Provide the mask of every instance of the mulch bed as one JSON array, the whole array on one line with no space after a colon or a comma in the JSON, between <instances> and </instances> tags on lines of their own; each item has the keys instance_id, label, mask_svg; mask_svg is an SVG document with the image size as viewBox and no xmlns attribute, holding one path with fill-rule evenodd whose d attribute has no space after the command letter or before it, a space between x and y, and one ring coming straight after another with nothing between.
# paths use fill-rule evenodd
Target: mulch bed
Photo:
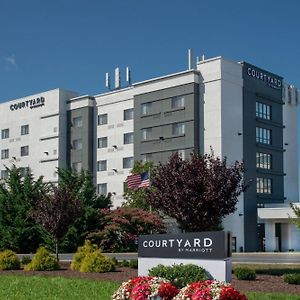
<instances>
[{"instance_id":1,"label":"mulch bed","mask_svg":"<svg viewBox=\"0 0 300 300\"><path fill-rule=\"evenodd\" d=\"M22 270L4 271L0 271L0 275L7 275L11 274L16 275L22 275L26 276L30 275L55 276L60 276L68 278L79 278L83 279L104 280L109 280L119 282L123 282L137 276L137 270L125 267L117 268L116 272L104 273L82 273L75 271L70 270L70 263L61 263L61 270L55 271L31 271L25 272ZM261 275L257 275L256 281L243 281L233 278L232 283L233 287L241 292L245 292L252 291L260 292L281 293L296 294L300 295L300 285L294 285L288 284L284 282L282 276Z\"/></svg>"}]
</instances>

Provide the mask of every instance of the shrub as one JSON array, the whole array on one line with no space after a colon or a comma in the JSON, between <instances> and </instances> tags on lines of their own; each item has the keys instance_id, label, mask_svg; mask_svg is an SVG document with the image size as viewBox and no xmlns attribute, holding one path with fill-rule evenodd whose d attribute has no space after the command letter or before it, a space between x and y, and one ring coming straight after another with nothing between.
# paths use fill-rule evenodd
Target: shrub
<instances>
[{"instance_id":1,"label":"shrub","mask_svg":"<svg viewBox=\"0 0 300 300\"><path fill-rule=\"evenodd\" d=\"M80 272L95 272L99 273L110 272L115 270L115 265L112 259L109 258L104 256L99 250L97 250L92 253L87 254L83 260L82 260L80 268Z\"/></svg>"},{"instance_id":2,"label":"shrub","mask_svg":"<svg viewBox=\"0 0 300 300\"><path fill-rule=\"evenodd\" d=\"M30 257L31 256L23 256L21 262L23 266L26 265L32 261Z\"/></svg>"},{"instance_id":3,"label":"shrub","mask_svg":"<svg viewBox=\"0 0 300 300\"><path fill-rule=\"evenodd\" d=\"M27 271L47 271L58 270L59 268L59 264L55 257L49 253L51 252L44 247L40 247L37 251L33 258L31 262L24 266L24 270Z\"/></svg>"},{"instance_id":4,"label":"shrub","mask_svg":"<svg viewBox=\"0 0 300 300\"><path fill-rule=\"evenodd\" d=\"M196 265L190 264L182 264L169 266L165 266L160 264L153 268L149 270L149 275L164 278L168 280L175 286L178 288L181 288L193 282L199 281L203 281L208 279L207 274L205 269Z\"/></svg>"},{"instance_id":5,"label":"shrub","mask_svg":"<svg viewBox=\"0 0 300 300\"><path fill-rule=\"evenodd\" d=\"M20 262L15 252L14 252L10 250L5 250L2 252L0 252L0 270L12 270L19 269L20 267Z\"/></svg>"},{"instance_id":6,"label":"shrub","mask_svg":"<svg viewBox=\"0 0 300 300\"><path fill-rule=\"evenodd\" d=\"M78 248L72 260L71 267L71 269L75 271L79 271L83 260L87 255L93 253L96 249L97 251L97 246L92 244L91 243L91 242L87 240L84 244L83 246L79 247Z\"/></svg>"},{"instance_id":7,"label":"shrub","mask_svg":"<svg viewBox=\"0 0 300 300\"><path fill-rule=\"evenodd\" d=\"M116 266L120 265L120 262L115 258L117 257L113 257L111 258L112 260L115 265Z\"/></svg>"},{"instance_id":8,"label":"shrub","mask_svg":"<svg viewBox=\"0 0 300 300\"><path fill-rule=\"evenodd\" d=\"M139 235L160 233L164 232L165 227L162 218L156 214L137 208L120 208L111 211L102 209L104 225L103 230L93 231L86 237L98 245L103 251L110 252L131 252L137 250L137 244L136 242Z\"/></svg>"},{"instance_id":9,"label":"shrub","mask_svg":"<svg viewBox=\"0 0 300 300\"><path fill-rule=\"evenodd\" d=\"M246 267L239 267L241 268L236 268L234 269L234 273L236 276L238 280L255 280L256 278L256 274L254 270Z\"/></svg>"},{"instance_id":10,"label":"shrub","mask_svg":"<svg viewBox=\"0 0 300 300\"><path fill-rule=\"evenodd\" d=\"M121 262L121 266L124 267L129 267L130 264L128 260L122 260Z\"/></svg>"},{"instance_id":11,"label":"shrub","mask_svg":"<svg viewBox=\"0 0 300 300\"><path fill-rule=\"evenodd\" d=\"M129 267L135 269L139 268L138 267L138 260L137 259L133 259L129 261Z\"/></svg>"},{"instance_id":12,"label":"shrub","mask_svg":"<svg viewBox=\"0 0 300 300\"><path fill-rule=\"evenodd\" d=\"M289 284L293 284L300 285L300 274L284 274L283 279L285 280L283 281Z\"/></svg>"}]
</instances>

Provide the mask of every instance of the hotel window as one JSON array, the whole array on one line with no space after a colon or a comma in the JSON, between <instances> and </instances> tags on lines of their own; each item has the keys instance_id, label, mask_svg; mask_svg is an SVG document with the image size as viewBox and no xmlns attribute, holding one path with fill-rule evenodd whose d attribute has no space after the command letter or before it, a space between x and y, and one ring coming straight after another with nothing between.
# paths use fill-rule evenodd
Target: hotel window
<instances>
[{"instance_id":1,"label":"hotel window","mask_svg":"<svg viewBox=\"0 0 300 300\"><path fill-rule=\"evenodd\" d=\"M256 117L268 120L271 120L271 106L260 102L256 102Z\"/></svg>"},{"instance_id":2,"label":"hotel window","mask_svg":"<svg viewBox=\"0 0 300 300\"><path fill-rule=\"evenodd\" d=\"M9 157L9 149L2 149L1 152L1 159L8 159Z\"/></svg>"},{"instance_id":3,"label":"hotel window","mask_svg":"<svg viewBox=\"0 0 300 300\"><path fill-rule=\"evenodd\" d=\"M142 140L147 140L151 138L152 128L145 128L141 130L141 136Z\"/></svg>"},{"instance_id":4,"label":"hotel window","mask_svg":"<svg viewBox=\"0 0 300 300\"><path fill-rule=\"evenodd\" d=\"M23 156L28 156L29 154L29 146L22 146L20 149L20 155Z\"/></svg>"},{"instance_id":5,"label":"hotel window","mask_svg":"<svg viewBox=\"0 0 300 300\"><path fill-rule=\"evenodd\" d=\"M106 171L107 169L107 160L100 160L102 161L98 161L97 164L97 171Z\"/></svg>"},{"instance_id":6,"label":"hotel window","mask_svg":"<svg viewBox=\"0 0 300 300\"><path fill-rule=\"evenodd\" d=\"M184 96L178 96L171 99L171 108L174 109L179 108L183 108L185 105L185 100Z\"/></svg>"},{"instance_id":7,"label":"hotel window","mask_svg":"<svg viewBox=\"0 0 300 300\"><path fill-rule=\"evenodd\" d=\"M76 150L81 150L82 148L82 139L75 139L77 140L73 140L73 149Z\"/></svg>"},{"instance_id":8,"label":"hotel window","mask_svg":"<svg viewBox=\"0 0 300 300\"><path fill-rule=\"evenodd\" d=\"M271 144L272 134L271 130L265 128L257 127L256 128L256 142L266 144Z\"/></svg>"},{"instance_id":9,"label":"hotel window","mask_svg":"<svg viewBox=\"0 0 300 300\"><path fill-rule=\"evenodd\" d=\"M127 158L123 158L123 169L128 169L133 167L134 161L133 157L125 157Z\"/></svg>"},{"instance_id":10,"label":"hotel window","mask_svg":"<svg viewBox=\"0 0 300 300\"><path fill-rule=\"evenodd\" d=\"M172 135L181 135L185 134L185 124L183 123L174 123L176 124L172 124Z\"/></svg>"},{"instance_id":11,"label":"hotel window","mask_svg":"<svg viewBox=\"0 0 300 300\"><path fill-rule=\"evenodd\" d=\"M263 153L257 152L256 155L256 167L258 168L267 169L271 169L272 167L272 155L270 154Z\"/></svg>"},{"instance_id":12,"label":"hotel window","mask_svg":"<svg viewBox=\"0 0 300 300\"><path fill-rule=\"evenodd\" d=\"M2 139L6 139L9 138L9 129L3 129L1 132L1 137Z\"/></svg>"},{"instance_id":13,"label":"hotel window","mask_svg":"<svg viewBox=\"0 0 300 300\"><path fill-rule=\"evenodd\" d=\"M143 163L148 162L152 160L152 155L153 154L150 153L142 155L142 162L145 162Z\"/></svg>"},{"instance_id":14,"label":"hotel window","mask_svg":"<svg viewBox=\"0 0 300 300\"><path fill-rule=\"evenodd\" d=\"M8 170L1 170L1 179L8 179Z\"/></svg>"},{"instance_id":15,"label":"hotel window","mask_svg":"<svg viewBox=\"0 0 300 300\"><path fill-rule=\"evenodd\" d=\"M108 144L108 140L107 137L101 137L103 138L98 138L98 143L97 141L98 145L98 148L106 148Z\"/></svg>"},{"instance_id":16,"label":"hotel window","mask_svg":"<svg viewBox=\"0 0 300 300\"><path fill-rule=\"evenodd\" d=\"M268 178L263 178L259 177L257 178L257 182L256 189L257 193L264 194L271 194L272 192L272 179Z\"/></svg>"},{"instance_id":17,"label":"hotel window","mask_svg":"<svg viewBox=\"0 0 300 300\"><path fill-rule=\"evenodd\" d=\"M124 142L123 140L124 144L133 144L134 140L134 136L133 132L128 132L130 133L124 133L124 138L123 136Z\"/></svg>"},{"instance_id":18,"label":"hotel window","mask_svg":"<svg viewBox=\"0 0 300 300\"><path fill-rule=\"evenodd\" d=\"M124 110L124 121L128 120L132 120L134 117L134 110L135 109L132 108Z\"/></svg>"},{"instance_id":19,"label":"hotel window","mask_svg":"<svg viewBox=\"0 0 300 300\"><path fill-rule=\"evenodd\" d=\"M105 114L98 115L98 125L104 125L108 123L108 117L107 113Z\"/></svg>"},{"instance_id":20,"label":"hotel window","mask_svg":"<svg viewBox=\"0 0 300 300\"><path fill-rule=\"evenodd\" d=\"M76 163L72 163L72 169L79 173L80 171L81 173L82 167L82 162L74 162Z\"/></svg>"},{"instance_id":21,"label":"hotel window","mask_svg":"<svg viewBox=\"0 0 300 300\"><path fill-rule=\"evenodd\" d=\"M102 184L97 184L97 193L101 195L106 195L107 193L107 183L100 183Z\"/></svg>"},{"instance_id":22,"label":"hotel window","mask_svg":"<svg viewBox=\"0 0 300 300\"><path fill-rule=\"evenodd\" d=\"M28 135L29 133L29 125L22 125L21 128L21 135Z\"/></svg>"},{"instance_id":23,"label":"hotel window","mask_svg":"<svg viewBox=\"0 0 300 300\"><path fill-rule=\"evenodd\" d=\"M141 104L141 114L144 115L149 114L151 110L152 104L151 102L147 102L149 103L145 103Z\"/></svg>"},{"instance_id":24,"label":"hotel window","mask_svg":"<svg viewBox=\"0 0 300 300\"><path fill-rule=\"evenodd\" d=\"M29 168L27 167L21 167L20 170L20 174L23 178L24 177L29 173Z\"/></svg>"},{"instance_id":25,"label":"hotel window","mask_svg":"<svg viewBox=\"0 0 300 300\"><path fill-rule=\"evenodd\" d=\"M79 128L83 126L83 123L82 116L77 117L73 118L73 125L74 127Z\"/></svg>"}]
</instances>

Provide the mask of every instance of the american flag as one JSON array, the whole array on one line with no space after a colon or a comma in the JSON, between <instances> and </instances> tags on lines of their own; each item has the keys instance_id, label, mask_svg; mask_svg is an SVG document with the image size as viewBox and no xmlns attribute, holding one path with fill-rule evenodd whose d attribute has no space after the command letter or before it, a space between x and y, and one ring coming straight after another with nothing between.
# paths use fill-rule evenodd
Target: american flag
<instances>
[{"instance_id":1,"label":"american flag","mask_svg":"<svg viewBox=\"0 0 300 300\"><path fill-rule=\"evenodd\" d=\"M148 187L150 186L150 181L148 172L144 172L140 174L135 174L129 175L126 179L128 189L132 189Z\"/></svg>"},{"instance_id":2,"label":"american flag","mask_svg":"<svg viewBox=\"0 0 300 300\"><path fill-rule=\"evenodd\" d=\"M141 175L140 173L141 177L141 182L138 187L141 188L148 187L150 186L150 182L149 173L147 172L143 172Z\"/></svg>"}]
</instances>

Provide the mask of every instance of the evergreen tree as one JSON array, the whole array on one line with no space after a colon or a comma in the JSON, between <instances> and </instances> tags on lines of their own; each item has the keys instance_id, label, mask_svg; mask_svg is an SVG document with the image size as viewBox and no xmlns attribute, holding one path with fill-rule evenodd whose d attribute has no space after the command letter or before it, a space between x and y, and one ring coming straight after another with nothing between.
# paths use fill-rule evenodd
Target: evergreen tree
<instances>
[{"instance_id":1,"label":"evergreen tree","mask_svg":"<svg viewBox=\"0 0 300 300\"><path fill-rule=\"evenodd\" d=\"M42 176L35 181L30 170L27 170L23 177L21 168L14 166L11 169L7 168L8 174L7 180L2 180L0 184L0 249L11 249L15 251L24 253L33 252L39 247L39 244L47 242L49 238L45 232L31 217L30 212L34 199L38 199L43 194L47 192L47 185L44 184Z\"/></svg>"}]
</instances>

